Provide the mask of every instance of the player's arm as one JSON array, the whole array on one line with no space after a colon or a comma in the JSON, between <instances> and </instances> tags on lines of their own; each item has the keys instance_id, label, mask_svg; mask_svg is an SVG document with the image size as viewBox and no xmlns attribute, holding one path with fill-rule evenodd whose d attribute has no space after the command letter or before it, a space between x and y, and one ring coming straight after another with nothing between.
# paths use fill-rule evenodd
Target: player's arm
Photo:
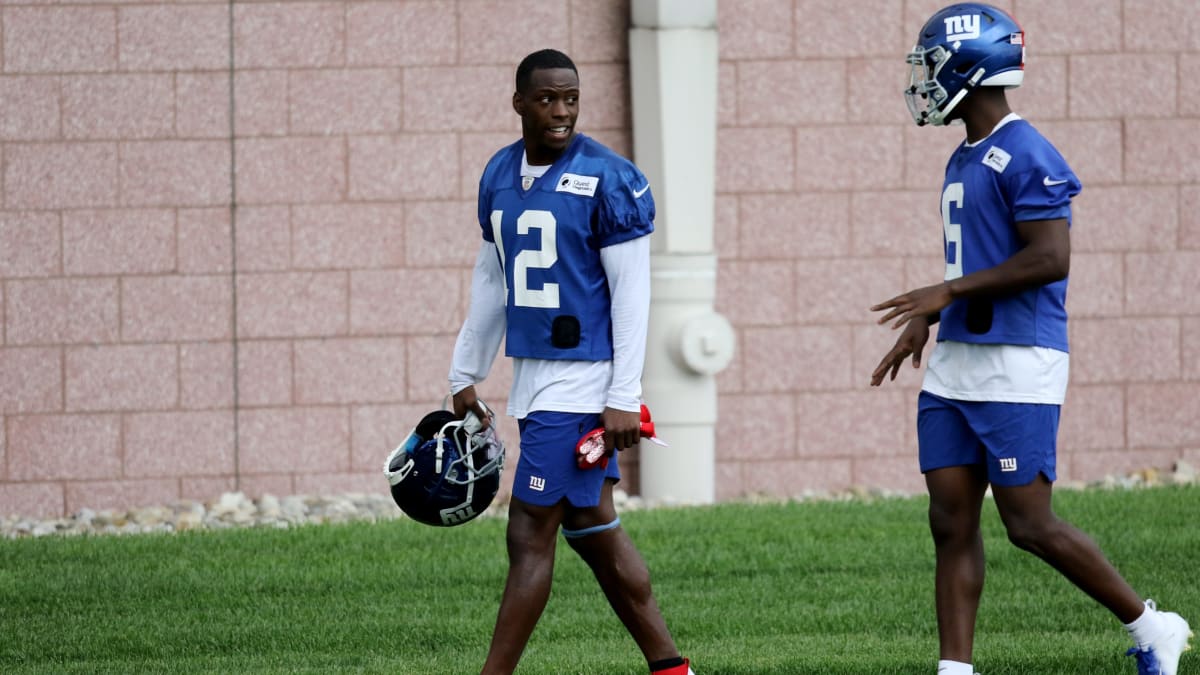
<instances>
[{"instance_id":1,"label":"player's arm","mask_svg":"<svg viewBox=\"0 0 1200 675\"><path fill-rule=\"evenodd\" d=\"M1016 228L1024 246L1001 264L934 285L913 290L871 307L872 311L890 310L877 321L882 324L895 318L894 328L898 328L918 316L927 316L938 312L955 300L979 297L999 297L1012 295L1031 288L1059 281L1069 274L1070 244L1068 221L1064 218L1018 222Z\"/></svg>"},{"instance_id":2,"label":"player's arm","mask_svg":"<svg viewBox=\"0 0 1200 675\"><path fill-rule=\"evenodd\" d=\"M650 302L650 277L649 268L650 244L648 235L635 238L605 247L600 250L601 262L606 274L610 293L613 337L613 373L602 421L606 431L605 438L606 450L636 447L640 438L641 380L645 356Z\"/></svg>"},{"instance_id":3,"label":"player's arm","mask_svg":"<svg viewBox=\"0 0 1200 675\"><path fill-rule=\"evenodd\" d=\"M1048 284L1066 278L1069 272L1070 244L1068 221L1064 218L1059 219L1019 222L1015 226L1025 246L1002 264L945 282L953 299L983 296L998 297L1013 295L1031 288Z\"/></svg>"},{"instance_id":4,"label":"player's arm","mask_svg":"<svg viewBox=\"0 0 1200 675\"><path fill-rule=\"evenodd\" d=\"M505 305L506 301L503 273L494 243L483 241L473 271L470 301L467 317L457 337L448 376L455 415L462 419L468 409L474 410L481 420L487 420L487 415L478 401L474 385L484 380L490 371L502 341L506 325Z\"/></svg>"}]
</instances>

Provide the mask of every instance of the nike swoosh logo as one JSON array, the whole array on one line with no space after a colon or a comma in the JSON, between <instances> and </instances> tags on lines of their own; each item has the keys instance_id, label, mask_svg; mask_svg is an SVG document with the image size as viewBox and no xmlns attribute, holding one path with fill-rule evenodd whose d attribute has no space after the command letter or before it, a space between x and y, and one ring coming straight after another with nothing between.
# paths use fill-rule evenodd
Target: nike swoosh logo
<instances>
[{"instance_id":1,"label":"nike swoosh logo","mask_svg":"<svg viewBox=\"0 0 1200 675\"><path fill-rule=\"evenodd\" d=\"M640 190L631 190L634 197L636 199L640 198L649 188L648 182L645 187Z\"/></svg>"},{"instance_id":2,"label":"nike swoosh logo","mask_svg":"<svg viewBox=\"0 0 1200 675\"><path fill-rule=\"evenodd\" d=\"M1043 182L1043 184L1048 187L1062 184L1067 182L1067 179L1055 180L1051 180L1049 176L1045 176Z\"/></svg>"}]
</instances>

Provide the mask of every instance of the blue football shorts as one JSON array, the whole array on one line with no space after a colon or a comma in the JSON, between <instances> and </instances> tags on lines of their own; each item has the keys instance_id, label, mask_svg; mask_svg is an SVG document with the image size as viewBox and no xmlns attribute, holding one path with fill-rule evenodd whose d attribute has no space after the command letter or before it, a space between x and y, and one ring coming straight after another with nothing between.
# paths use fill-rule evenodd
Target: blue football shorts
<instances>
[{"instance_id":1,"label":"blue football shorts","mask_svg":"<svg viewBox=\"0 0 1200 675\"><path fill-rule=\"evenodd\" d=\"M554 505L565 497L572 506L582 508L598 506L605 478L620 480L620 474L616 452L610 459L606 468L579 469L574 451L578 442L584 434L600 426L600 413L570 413L546 411L535 411L518 421L520 433L520 452L512 490L513 496L527 503L542 506Z\"/></svg>"},{"instance_id":2,"label":"blue football shorts","mask_svg":"<svg viewBox=\"0 0 1200 675\"><path fill-rule=\"evenodd\" d=\"M1022 486L1031 483L1040 472L1053 482L1056 478L1056 440L1061 406L1053 404L963 401L948 399L923 391L919 394L917 425L920 469L923 473L942 468L986 463L988 479L992 484L1004 487Z\"/></svg>"}]
</instances>

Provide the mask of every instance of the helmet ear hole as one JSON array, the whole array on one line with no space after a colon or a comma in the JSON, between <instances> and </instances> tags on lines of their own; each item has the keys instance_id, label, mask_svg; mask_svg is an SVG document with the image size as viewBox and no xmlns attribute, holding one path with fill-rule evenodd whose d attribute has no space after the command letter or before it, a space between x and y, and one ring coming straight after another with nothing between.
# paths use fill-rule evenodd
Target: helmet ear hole
<instances>
[{"instance_id":1,"label":"helmet ear hole","mask_svg":"<svg viewBox=\"0 0 1200 675\"><path fill-rule=\"evenodd\" d=\"M418 436L426 440L433 438L446 424L455 421L455 416L450 411L444 410L439 410L427 414L417 425L415 430Z\"/></svg>"}]
</instances>

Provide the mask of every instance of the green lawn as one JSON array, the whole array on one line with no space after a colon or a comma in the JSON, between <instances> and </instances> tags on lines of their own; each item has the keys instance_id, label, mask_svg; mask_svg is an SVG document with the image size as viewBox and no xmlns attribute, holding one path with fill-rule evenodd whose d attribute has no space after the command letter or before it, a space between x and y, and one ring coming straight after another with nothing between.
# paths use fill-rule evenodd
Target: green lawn
<instances>
[{"instance_id":1,"label":"green lawn","mask_svg":"<svg viewBox=\"0 0 1200 675\"><path fill-rule=\"evenodd\" d=\"M49 538L0 541L0 673L477 673L487 648L505 573L502 521L491 518L453 529L434 529L405 520L278 530L239 530L121 537ZM702 674L932 673L937 655L932 599L933 550L925 526L926 499L717 506L628 512L621 517L654 573L656 594L677 641ZM985 674L1135 673L1132 660L1122 655L1129 641L1116 620L1040 562L1008 544L989 501L985 521L988 573L977 640L976 668ZM1059 492L1057 512L1090 533L1140 592L1200 623L1200 486L1119 491ZM585 567L563 544L550 603L526 651L519 673L644 674L646 665L612 613ZM1185 672L1200 671L1200 655L1184 656Z\"/></svg>"}]
</instances>

